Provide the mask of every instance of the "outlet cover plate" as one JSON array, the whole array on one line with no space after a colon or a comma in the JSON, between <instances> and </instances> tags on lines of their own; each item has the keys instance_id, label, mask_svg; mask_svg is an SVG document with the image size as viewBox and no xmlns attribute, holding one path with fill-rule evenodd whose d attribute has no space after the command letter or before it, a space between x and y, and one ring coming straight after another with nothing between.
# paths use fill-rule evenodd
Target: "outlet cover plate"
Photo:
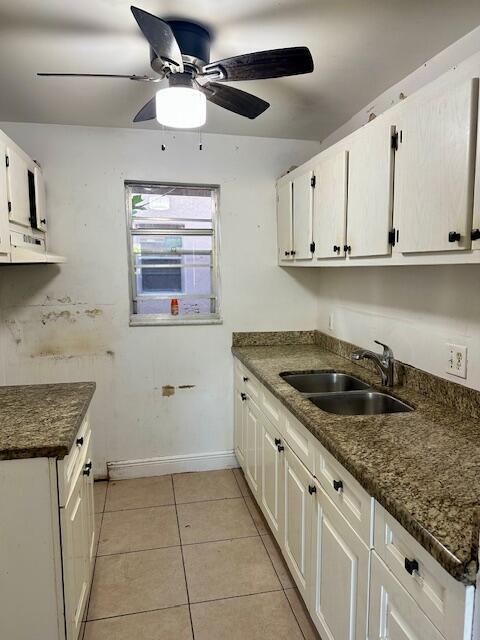
<instances>
[{"instance_id":1,"label":"outlet cover plate","mask_svg":"<svg viewBox=\"0 0 480 640\"><path fill-rule=\"evenodd\" d=\"M465 379L467 376L467 347L465 346L447 343L447 355L446 372L452 375Z\"/></svg>"}]
</instances>

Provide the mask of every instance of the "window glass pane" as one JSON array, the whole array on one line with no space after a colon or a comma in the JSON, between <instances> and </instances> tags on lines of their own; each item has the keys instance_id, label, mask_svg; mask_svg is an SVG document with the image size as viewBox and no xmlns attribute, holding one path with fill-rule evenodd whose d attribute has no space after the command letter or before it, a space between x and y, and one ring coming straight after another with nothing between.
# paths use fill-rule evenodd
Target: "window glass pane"
<instances>
[{"instance_id":1,"label":"window glass pane","mask_svg":"<svg viewBox=\"0 0 480 640\"><path fill-rule=\"evenodd\" d=\"M176 187L158 188L147 193L135 193L132 197L132 228L212 229L212 208L214 204L209 190L201 191L197 189L187 189Z\"/></svg>"}]
</instances>

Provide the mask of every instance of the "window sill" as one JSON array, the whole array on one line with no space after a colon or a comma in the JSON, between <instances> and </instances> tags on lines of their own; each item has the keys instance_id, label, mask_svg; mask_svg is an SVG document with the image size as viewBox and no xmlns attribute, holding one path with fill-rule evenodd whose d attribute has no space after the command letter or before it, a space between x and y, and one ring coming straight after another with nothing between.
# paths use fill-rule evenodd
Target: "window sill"
<instances>
[{"instance_id":1,"label":"window sill","mask_svg":"<svg viewBox=\"0 0 480 640\"><path fill-rule=\"evenodd\" d=\"M223 320L218 316L191 318L180 318L176 319L163 316L149 316L133 315L135 316L130 316L129 327L148 326L175 326L198 325L219 325L223 324Z\"/></svg>"}]
</instances>

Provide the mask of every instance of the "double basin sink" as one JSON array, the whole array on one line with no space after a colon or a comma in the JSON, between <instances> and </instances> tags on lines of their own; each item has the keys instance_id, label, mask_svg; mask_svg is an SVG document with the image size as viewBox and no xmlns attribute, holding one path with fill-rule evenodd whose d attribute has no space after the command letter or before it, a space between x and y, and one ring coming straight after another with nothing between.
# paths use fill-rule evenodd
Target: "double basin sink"
<instances>
[{"instance_id":1,"label":"double basin sink","mask_svg":"<svg viewBox=\"0 0 480 640\"><path fill-rule=\"evenodd\" d=\"M397 413L413 411L413 408L391 395L377 391L361 380L348 374L336 372L312 371L313 372L290 373L286 372L279 374L286 382L304 395L319 408L329 413L344 415L371 415Z\"/></svg>"}]
</instances>

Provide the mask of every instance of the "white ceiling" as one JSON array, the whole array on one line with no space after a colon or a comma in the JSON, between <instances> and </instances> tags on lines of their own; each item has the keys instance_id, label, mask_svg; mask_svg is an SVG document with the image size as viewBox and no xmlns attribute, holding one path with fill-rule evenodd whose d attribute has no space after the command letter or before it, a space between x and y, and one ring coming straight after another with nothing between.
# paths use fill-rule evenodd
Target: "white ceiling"
<instances>
[{"instance_id":1,"label":"white ceiling","mask_svg":"<svg viewBox=\"0 0 480 640\"><path fill-rule=\"evenodd\" d=\"M230 113L214 105L208 105L208 121L203 130L210 132L322 140L375 97L450 44L480 24L480 1L474 0L255 0L138 0L137 5L161 17L183 17L200 21L214 31L211 60L252 51L286 46L307 45L312 52L316 68L313 74L282 79L235 83L239 87L272 102L270 108L254 122ZM125 80L37 78L36 71L150 74L148 46L139 31L126 0L0 0L0 120L122 127L157 127L155 123L133 125L131 121L136 112L155 93L155 86Z\"/></svg>"}]
</instances>

